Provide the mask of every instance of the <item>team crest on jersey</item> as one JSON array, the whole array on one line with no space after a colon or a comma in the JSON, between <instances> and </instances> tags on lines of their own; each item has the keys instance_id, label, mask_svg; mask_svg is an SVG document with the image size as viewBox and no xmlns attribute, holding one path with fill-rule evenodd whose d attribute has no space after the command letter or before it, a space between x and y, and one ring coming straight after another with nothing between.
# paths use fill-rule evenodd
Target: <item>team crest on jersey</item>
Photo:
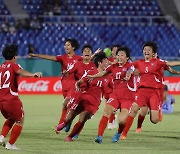
<instances>
[{"instance_id":1,"label":"team crest on jersey","mask_svg":"<svg viewBox=\"0 0 180 154\"><path fill-rule=\"evenodd\" d=\"M155 66L155 63L151 63L152 66Z\"/></svg>"},{"instance_id":2,"label":"team crest on jersey","mask_svg":"<svg viewBox=\"0 0 180 154\"><path fill-rule=\"evenodd\" d=\"M122 71L127 71L127 68L123 68Z\"/></svg>"}]
</instances>

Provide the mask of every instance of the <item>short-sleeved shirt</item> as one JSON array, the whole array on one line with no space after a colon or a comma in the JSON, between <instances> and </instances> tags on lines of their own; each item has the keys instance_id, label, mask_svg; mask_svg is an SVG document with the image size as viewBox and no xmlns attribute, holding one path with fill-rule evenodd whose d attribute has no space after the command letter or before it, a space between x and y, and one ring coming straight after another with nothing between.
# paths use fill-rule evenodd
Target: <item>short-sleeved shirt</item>
<instances>
[{"instance_id":1,"label":"short-sleeved shirt","mask_svg":"<svg viewBox=\"0 0 180 154\"><path fill-rule=\"evenodd\" d=\"M87 76L83 76L82 79L83 81L87 83L87 90L85 94L88 94L94 97L97 101L88 102L91 104L95 106L99 106L99 105L101 102L103 94L104 89L107 87L107 82L105 81L106 79L104 77L96 78L92 80L88 80ZM94 75L98 73L98 72L97 68L96 70L89 71L87 74L88 75Z\"/></svg>"},{"instance_id":2,"label":"short-sleeved shirt","mask_svg":"<svg viewBox=\"0 0 180 154\"><path fill-rule=\"evenodd\" d=\"M81 78L85 73L86 75L88 71L96 69L96 68L95 64L91 61L88 63L83 63L83 61L79 61L75 63L73 68L69 70L69 71L70 74L74 73L75 77L75 81L76 80L82 79ZM86 84L84 83L80 86L81 90L83 90L86 86Z\"/></svg>"},{"instance_id":3,"label":"short-sleeved shirt","mask_svg":"<svg viewBox=\"0 0 180 154\"><path fill-rule=\"evenodd\" d=\"M131 99L132 95L131 92L132 94L131 88L133 88L131 83L133 83L133 76L129 79L132 80L132 82L128 81L125 81L124 79L128 70L130 70L132 68L131 63L127 62L125 65L121 66L120 67L118 63L112 65L106 69L106 72L111 73L112 73L113 81L114 85L113 92L117 97L119 99Z\"/></svg>"},{"instance_id":4,"label":"short-sleeved shirt","mask_svg":"<svg viewBox=\"0 0 180 154\"><path fill-rule=\"evenodd\" d=\"M71 68L77 61L81 61L82 59L82 57L77 55L72 55L74 56L70 57L66 54L67 55L60 55L56 56L56 62L57 62L61 63L62 67L62 71L61 69L62 72ZM62 81L62 90L65 91L71 90L74 87L75 83L75 78L73 74L71 74L67 76L62 76L61 83Z\"/></svg>"},{"instance_id":5,"label":"short-sleeved shirt","mask_svg":"<svg viewBox=\"0 0 180 154\"><path fill-rule=\"evenodd\" d=\"M8 100L13 99L13 98L18 96L18 77L19 75L17 74L18 70L22 69L22 67L18 64L11 62L5 61L7 62L5 62L0 65L0 101L4 101Z\"/></svg>"},{"instance_id":6,"label":"short-sleeved shirt","mask_svg":"<svg viewBox=\"0 0 180 154\"><path fill-rule=\"evenodd\" d=\"M145 61L144 59L140 60L138 60L132 63L136 69L137 67L139 71L139 77L137 82L137 86L140 87L158 88L160 88L162 87L162 80L161 82L160 76L162 76L162 68L167 68L167 66L166 61L164 61L160 59L153 58L149 61Z\"/></svg>"}]
</instances>

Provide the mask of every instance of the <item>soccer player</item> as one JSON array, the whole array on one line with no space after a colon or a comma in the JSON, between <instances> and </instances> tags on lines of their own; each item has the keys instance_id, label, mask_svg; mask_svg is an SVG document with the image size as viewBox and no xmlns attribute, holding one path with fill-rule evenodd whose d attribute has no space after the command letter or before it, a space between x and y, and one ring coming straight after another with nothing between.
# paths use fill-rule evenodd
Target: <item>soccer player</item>
<instances>
[{"instance_id":1,"label":"soccer player","mask_svg":"<svg viewBox=\"0 0 180 154\"><path fill-rule=\"evenodd\" d=\"M164 87L164 100L162 106L162 113L165 114L172 114L174 110L173 104L175 103L175 100L173 96L169 94L168 93L168 87L166 84Z\"/></svg>"},{"instance_id":2,"label":"soccer player","mask_svg":"<svg viewBox=\"0 0 180 154\"><path fill-rule=\"evenodd\" d=\"M36 57L45 59L53 61L58 62L62 65L62 76L61 80L62 86L62 91L64 99L61 115L58 124L59 124L63 122L67 112L67 107L66 109L67 104L70 99L71 92L72 93L75 89L75 79L74 74L69 74L71 75L64 74L64 72L72 67L78 61L82 61L82 57L77 55L75 55L75 51L79 48L79 44L77 40L75 39L66 39L65 41L64 48L66 52L66 54L64 55L52 56L48 55L36 54L29 54L30 57Z\"/></svg>"},{"instance_id":3,"label":"soccer player","mask_svg":"<svg viewBox=\"0 0 180 154\"><path fill-rule=\"evenodd\" d=\"M95 140L96 143L102 143L102 137L105 130L107 126L108 120L113 112L114 112L118 109L120 109L119 123L119 127L118 131L115 135L112 140L113 142L117 142L124 127L126 119L128 115L128 112L132 104L133 100L133 94L129 88L129 81L126 81L132 79L130 75L127 79L128 70L129 71L131 71L131 65L128 61L130 58L130 51L128 47L120 47L117 51L116 53L118 61L118 63L114 64L109 67L104 71L97 74L93 76L88 76L91 78L96 78L104 76L107 74L112 73L113 77L114 85L113 91L110 95L106 105L104 109L104 114L101 119L99 124L98 131L98 135Z\"/></svg>"},{"instance_id":4,"label":"soccer player","mask_svg":"<svg viewBox=\"0 0 180 154\"><path fill-rule=\"evenodd\" d=\"M82 54L83 60L81 61L76 62L73 67L66 71L66 75L73 74L75 77L76 82L77 80L81 79L81 77L89 71L92 70L96 69L96 67L92 61L91 62L93 50L91 45L84 45L82 48ZM80 86L81 91L85 91L86 88L86 84L85 83L81 85L81 88ZM70 98L76 97L74 96L75 94L77 98L78 97L76 92L74 92L76 91L72 92ZM66 126L65 131L68 132L70 128L71 124ZM68 101L68 106L72 104L71 103L74 101L71 101L71 98L69 102ZM97 52L99 49L96 51Z\"/></svg>"},{"instance_id":5,"label":"soccer player","mask_svg":"<svg viewBox=\"0 0 180 154\"><path fill-rule=\"evenodd\" d=\"M72 139L83 127L86 121L92 117L96 112L98 109L101 102L102 95L103 91L103 88L105 91L106 86L106 82L104 78L104 77L93 80L89 80L87 77L87 75L93 75L98 73L99 72L103 71L108 62L107 58L103 52L97 54L94 59L94 62L97 68L97 69L88 72L77 82L76 83L76 90L79 91L80 89L80 85L86 82L87 86L88 86L86 91L81 93L80 97L77 98L79 99L71 98L75 101L74 102L70 108L70 109L66 117L65 121L60 124L56 127L56 133L58 133L76 117L76 115L80 114L80 116L79 120L75 125L74 129L73 130L68 136L66 139L66 141L73 141Z\"/></svg>"},{"instance_id":6,"label":"soccer player","mask_svg":"<svg viewBox=\"0 0 180 154\"><path fill-rule=\"evenodd\" d=\"M114 44L112 47L111 57L108 58L109 62L109 64L112 64L110 65L117 63L116 53L119 47L120 49L121 45L117 44ZM109 119L108 128L108 129L112 129L116 128L116 122L117 124L116 117L116 112L112 113L112 114Z\"/></svg>"},{"instance_id":7,"label":"soccer player","mask_svg":"<svg viewBox=\"0 0 180 154\"><path fill-rule=\"evenodd\" d=\"M135 68L139 69L139 74L140 76L138 82L138 89L135 97L135 101L133 104L128 117L127 116L126 125L121 136L121 139L125 139L134 119L135 115L136 116L139 109L140 108L144 106L149 108L150 110L150 118L151 122L155 124L158 123L159 119L159 111L160 93L160 89L162 85L163 84L159 81L159 77L161 73L162 69L163 69L174 64L180 65L179 64L179 62L174 62L172 63L164 61L160 59L154 58L152 54L157 53L158 47L156 43L152 42L147 42L143 45L143 49L144 59L135 61L133 64Z\"/></svg>"},{"instance_id":8,"label":"soccer player","mask_svg":"<svg viewBox=\"0 0 180 154\"><path fill-rule=\"evenodd\" d=\"M163 98L164 92L164 70L166 70L171 73L174 74L179 74L179 71L177 71L168 66L169 67L164 67L166 68L162 69L159 75L159 81L161 82L161 86L159 90L160 94L159 110L159 122L162 121L162 105L164 97ZM140 114L138 115L138 119L136 132L139 133L142 131L142 124L148 111L148 107L144 106L146 107L142 107L140 110ZM154 53L154 58L159 58L157 54L158 53ZM175 63L173 62L168 62L171 63Z\"/></svg>"},{"instance_id":9,"label":"soccer player","mask_svg":"<svg viewBox=\"0 0 180 154\"><path fill-rule=\"evenodd\" d=\"M3 125L0 137L0 145L4 145L6 149L11 150L15 150L19 149L15 146L16 139L17 140L21 133L24 121L24 112L22 103L18 96L18 78L21 74L21 76L30 77L41 77L42 73L38 72L34 74L22 69L22 67L16 63L18 53L18 49L17 45L9 45L5 46L2 52L3 57L5 58L5 62L3 62L0 66L0 109L2 114L6 120ZM6 145L5 145L5 141L6 137L10 130L11 130L11 132L9 140Z\"/></svg>"}]
</instances>

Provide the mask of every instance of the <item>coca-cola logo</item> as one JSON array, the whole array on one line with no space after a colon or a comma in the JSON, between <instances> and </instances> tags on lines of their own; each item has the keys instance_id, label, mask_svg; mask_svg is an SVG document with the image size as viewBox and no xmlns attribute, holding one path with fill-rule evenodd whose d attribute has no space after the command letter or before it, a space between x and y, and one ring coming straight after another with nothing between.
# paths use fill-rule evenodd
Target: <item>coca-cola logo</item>
<instances>
[{"instance_id":1,"label":"coca-cola logo","mask_svg":"<svg viewBox=\"0 0 180 154\"><path fill-rule=\"evenodd\" d=\"M56 82L53 87L53 91L57 92L62 91L62 85L60 80Z\"/></svg>"},{"instance_id":2,"label":"coca-cola logo","mask_svg":"<svg viewBox=\"0 0 180 154\"><path fill-rule=\"evenodd\" d=\"M171 91L173 91L180 92L180 82L174 82L172 83L168 81L170 80L165 80L164 84L165 82L165 86L166 84L168 86L168 90Z\"/></svg>"},{"instance_id":3,"label":"coca-cola logo","mask_svg":"<svg viewBox=\"0 0 180 154\"><path fill-rule=\"evenodd\" d=\"M48 91L48 87L49 81L39 80L33 83L27 83L26 80L22 80L24 81L20 82L18 89L20 91L26 91L41 92L47 92Z\"/></svg>"}]
</instances>

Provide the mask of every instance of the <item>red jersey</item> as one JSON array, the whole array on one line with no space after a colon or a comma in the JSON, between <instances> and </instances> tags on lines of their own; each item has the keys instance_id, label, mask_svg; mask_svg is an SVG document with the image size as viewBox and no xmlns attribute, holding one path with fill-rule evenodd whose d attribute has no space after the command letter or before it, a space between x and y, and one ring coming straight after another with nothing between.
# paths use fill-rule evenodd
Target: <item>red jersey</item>
<instances>
[{"instance_id":1,"label":"red jersey","mask_svg":"<svg viewBox=\"0 0 180 154\"><path fill-rule=\"evenodd\" d=\"M87 73L88 71L96 69L96 68L95 64L91 61L88 63L83 63L83 61L77 61L79 62L75 63L73 68L71 69L70 69L69 73L72 74L70 73L74 73L75 77L76 81L77 80L81 79L83 75L87 75ZM83 92L86 88L86 83L82 83L80 87Z\"/></svg>"},{"instance_id":2,"label":"red jersey","mask_svg":"<svg viewBox=\"0 0 180 154\"><path fill-rule=\"evenodd\" d=\"M0 66L0 101L8 100L12 100L11 99L18 96L18 78L19 74L18 76L17 72L19 70L23 68L18 64L11 62L7 62L7 61L3 63Z\"/></svg>"},{"instance_id":3,"label":"red jersey","mask_svg":"<svg viewBox=\"0 0 180 154\"><path fill-rule=\"evenodd\" d=\"M83 76L82 79L83 81L87 83L87 88L88 86L86 93L87 94L88 94L94 97L97 101L93 102L88 102L91 104L96 106L100 106L99 105L101 102L104 89L107 88L107 82L105 81L106 79L104 77L96 78L90 81L88 80L87 76ZM97 68L96 70L94 70L87 72L87 75L94 75L98 73L98 72Z\"/></svg>"},{"instance_id":4,"label":"red jersey","mask_svg":"<svg viewBox=\"0 0 180 154\"><path fill-rule=\"evenodd\" d=\"M162 86L162 69L167 68L166 61L164 61L160 59L153 58L149 61L145 61L144 59L133 62L134 67L139 69L139 77L137 83L138 87L142 87L157 88L161 88ZM161 75L161 80L160 78Z\"/></svg>"},{"instance_id":5,"label":"red jersey","mask_svg":"<svg viewBox=\"0 0 180 154\"><path fill-rule=\"evenodd\" d=\"M104 89L103 94L105 99L108 100L109 98L109 94L112 93L113 89L113 84L114 86L113 81L113 79L111 75L109 74L104 77L106 79L104 79L107 85L108 86Z\"/></svg>"},{"instance_id":6,"label":"red jersey","mask_svg":"<svg viewBox=\"0 0 180 154\"><path fill-rule=\"evenodd\" d=\"M77 55L72 55L74 56L70 57L66 54L67 55L60 55L56 56L56 62L60 62L62 66L62 70L61 70L62 72L71 68L77 61L81 61L82 59L82 57ZM61 83L62 81L62 87L63 91L67 91L73 88L71 87L74 87L75 83L75 79L74 74L71 74L67 76L62 76Z\"/></svg>"},{"instance_id":7,"label":"red jersey","mask_svg":"<svg viewBox=\"0 0 180 154\"><path fill-rule=\"evenodd\" d=\"M126 75L126 72L132 68L131 63L127 62L124 66L119 66L118 62L117 64L114 64L112 65L106 69L106 72L112 73L113 77L114 86L113 91L113 93L115 93L118 99L123 98L128 99L132 97L131 90L129 89L129 85L130 81L125 81L124 79ZM133 77L132 77L129 79L132 80L133 83Z\"/></svg>"}]
</instances>

